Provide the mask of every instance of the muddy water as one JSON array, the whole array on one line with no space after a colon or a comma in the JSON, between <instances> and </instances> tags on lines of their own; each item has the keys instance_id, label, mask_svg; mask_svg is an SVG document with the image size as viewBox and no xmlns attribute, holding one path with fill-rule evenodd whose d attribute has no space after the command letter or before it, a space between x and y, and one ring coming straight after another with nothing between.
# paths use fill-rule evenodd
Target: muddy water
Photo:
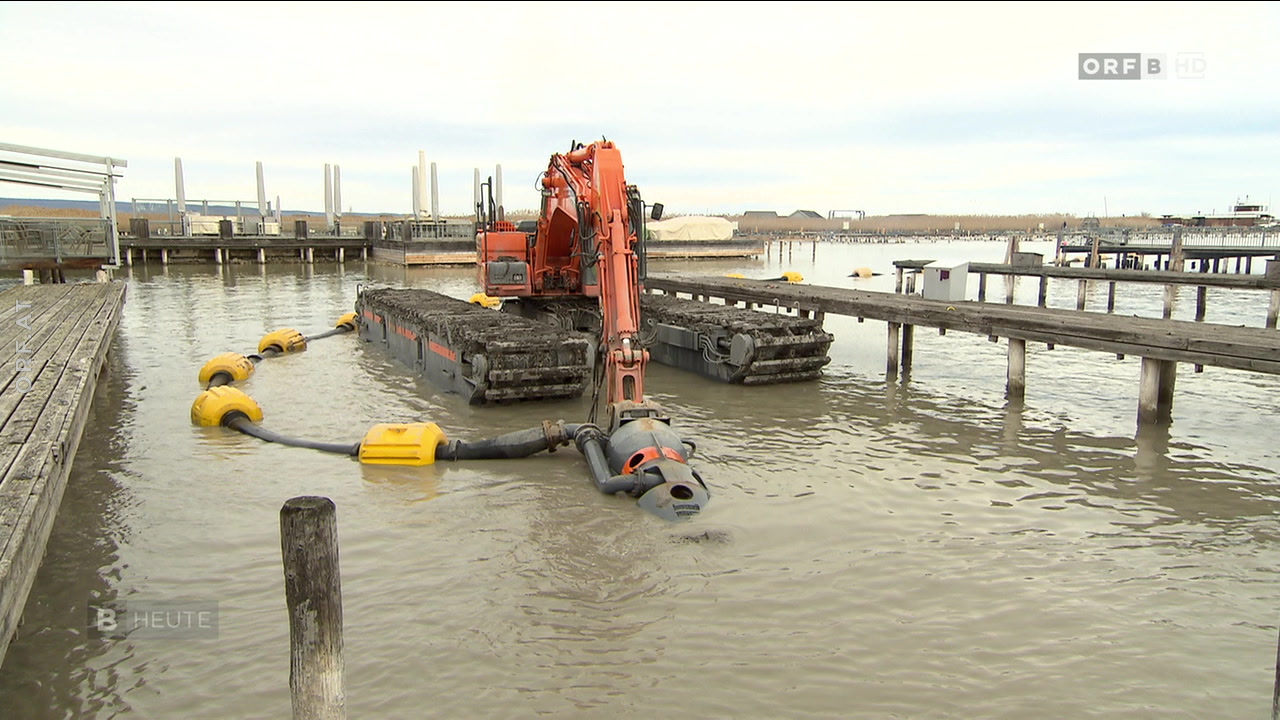
<instances>
[{"instance_id":1,"label":"muddy water","mask_svg":"<svg viewBox=\"0 0 1280 720\"><path fill-rule=\"evenodd\" d=\"M670 526L588 486L584 462L572 451L518 461L382 469L188 424L198 367L214 353L249 350L261 334L282 326L318 332L351 307L359 284L413 285L465 297L475 290L470 271L393 269L357 263L335 266L135 267L121 326L22 630L0 670L0 718L281 717L289 713L288 642L278 535L278 507L295 494L327 494L338 506L345 608L348 699L352 717L1056 717L1263 717L1271 704L1277 632L1280 483L1278 379L1215 369L1180 372L1171 429L1134 436L1138 361L1071 349L1030 348L1026 403L1011 407L1003 400L1004 346L959 333L917 332L914 370L907 379L885 384L883 323L829 317L834 360L822 382L746 390L657 367L647 385L698 443L697 465L714 488L712 506L692 523ZM458 437L478 437L587 413L583 401L494 409L468 407L415 378L376 349L346 335L317 342L305 353L268 362L243 386L263 406L269 429L322 440L355 441L374 422L434 420ZM893 258L998 260L1004 247L993 243L798 246L766 261L656 264L659 268L768 277L793 269L822 284L892 289L892 277L847 278L858 265L888 273ZM163 602L218 602L220 631L215 639L101 638L86 631L86 606L110 602L142 609ZM1209 320L1258 325L1266 310L1261 294L1211 292ZM1121 288L1120 313L1159 315L1160 289ZM1051 285L1050 305L1074 306L1075 284ZM1028 282L1018 300L1034 303L1036 287ZM1106 303L1104 287L1092 291L1091 308Z\"/></svg>"}]
</instances>

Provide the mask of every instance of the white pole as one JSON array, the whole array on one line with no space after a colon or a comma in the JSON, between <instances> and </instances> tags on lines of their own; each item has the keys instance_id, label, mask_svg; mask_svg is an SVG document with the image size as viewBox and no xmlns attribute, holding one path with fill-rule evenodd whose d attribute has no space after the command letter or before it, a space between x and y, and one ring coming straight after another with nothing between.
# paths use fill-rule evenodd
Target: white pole
<instances>
[{"instance_id":1,"label":"white pole","mask_svg":"<svg viewBox=\"0 0 1280 720\"><path fill-rule=\"evenodd\" d=\"M324 198L327 227L331 230L334 224L333 198L331 168L330 164L326 163L324 166Z\"/></svg>"},{"instance_id":2,"label":"white pole","mask_svg":"<svg viewBox=\"0 0 1280 720\"><path fill-rule=\"evenodd\" d=\"M180 158L175 158L175 179L178 210L180 214L186 214L186 203L182 162Z\"/></svg>"},{"instance_id":3,"label":"white pole","mask_svg":"<svg viewBox=\"0 0 1280 720\"><path fill-rule=\"evenodd\" d=\"M264 179L263 163L259 160L256 164L256 174L258 207L258 212L261 218L265 219L268 213Z\"/></svg>"},{"instance_id":4,"label":"white pole","mask_svg":"<svg viewBox=\"0 0 1280 720\"><path fill-rule=\"evenodd\" d=\"M427 168L426 164L425 151L419 150L417 195L419 212L427 208L429 200L427 194L428 188L427 179Z\"/></svg>"},{"instance_id":5,"label":"white pole","mask_svg":"<svg viewBox=\"0 0 1280 720\"><path fill-rule=\"evenodd\" d=\"M496 168L494 193L498 217L495 220L504 219L504 215L502 171L502 167L499 163Z\"/></svg>"},{"instance_id":6,"label":"white pole","mask_svg":"<svg viewBox=\"0 0 1280 720\"><path fill-rule=\"evenodd\" d=\"M342 215L341 188L340 175L340 166L334 165L334 203L336 216L340 219Z\"/></svg>"},{"instance_id":7,"label":"white pole","mask_svg":"<svg viewBox=\"0 0 1280 720\"><path fill-rule=\"evenodd\" d=\"M430 163L430 181L431 203L431 216L432 222L439 222L438 184L437 181L437 167L435 162Z\"/></svg>"},{"instance_id":8,"label":"white pole","mask_svg":"<svg viewBox=\"0 0 1280 720\"><path fill-rule=\"evenodd\" d=\"M420 217L421 211L420 177L419 168L415 166L411 167L412 183L412 205L413 217L416 221Z\"/></svg>"}]
</instances>

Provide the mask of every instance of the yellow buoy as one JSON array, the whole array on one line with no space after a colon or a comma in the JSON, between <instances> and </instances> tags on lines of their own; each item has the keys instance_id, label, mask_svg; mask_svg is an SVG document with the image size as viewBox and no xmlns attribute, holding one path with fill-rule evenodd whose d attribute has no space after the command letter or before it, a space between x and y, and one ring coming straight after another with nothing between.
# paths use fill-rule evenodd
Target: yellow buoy
<instances>
[{"instance_id":1,"label":"yellow buoy","mask_svg":"<svg viewBox=\"0 0 1280 720\"><path fill-rule=\"evenodd\" d=\"M379 424L372 427L361 442L359 453L360 463L369 464L421 466L434 464L436 447L447 442L447 437L436 423L410 423L406 424Z\"/></svg>"},{"instance_id":2,"label":"yellow buoy","mask_svg":"<svg viewBox=\"0 0 1280 720\"><path fill-rule=\"evenodd\" d=\"M797 272L784 272L781 277L789 283L799 283L803 282L803 276Z\"/></svg>"},{"instance_id":3,"label":"yellow buoy","mask_svg":"<svg viewBox=\"0 0 1280 720\"><path fill-rule=\"evenodd\" d=\"M478 304L488 308L496 308L502 305L502 301L500 298L489 296L483 293L476 293L470 297L469 302L473 304Z\"/></svg>"},{"instance_id":4,"label":"yellow buoy","mask_svg":"<svg viewBox=\"0 0 1280 720\"><path fill-rule=\"evenodd\" d=\"M291 329L281 329L265 335L260 341L258 349L259 353L264 352L268 349L273 348L282 353L300 352L305 350L307 345L306 339L299 331Z\"/></svg>"},{"instance_id":5,"label":"yellow buoy","mask_svg":"<svg viewBox=\"0 0 1280 720\"><path fill-rule=\"evenodd\" d=\"M221 425L228 414L232 412L241 412L253 422L260 422L264 416L257 403L250 397L238 388L224 385L205 390L195 400L191 408L191 419L194 425L211 427Z\"/></svg>"},{"instance_id":6,"label":"yellow buoy","mask_svg":"<svg viewBox=\"0 0 1280 720\"><path fill-rule=\"evenodd\" d=\"M341 327L348 326L352 329L355 329L357 320L357 312L348 312L339 318L335 324L335 327Z\"/></svg>"},{"instance_id":7,"label":"yellow buoy","mask_svg":"<svg viewBox=\"0 0 1280 720\"><path fill-rule=\"evenodd\" d=\"M733 273L731 274L726 274L725 276L726 278L745 279L745 275L738 273Z\"/></svg>"},{"instance_id":8,"label":"yellow buoy","mask_svg":"<svg viewBox=\"0 0 1280 720\"><path fill-rule=\"evenodd\" d=\"M859 267L854 269L853 275L862 278L869 278L873 276L873 271L868 267Z\"/></svg>"},{"instance_id":9,"label":"yellow buoy","mask_svg":"<svg viewBox=\"0 0 1280 720\"><path fill-rule=\"evenodd\" d=\"M228 352L216 356L208 361L199 372L199 380L202 384L207 383L218 373L225 373L231 377L232 381L243 381L252 375L255 369L254 363L240 353Z\"/></svg>"}]
</instances>

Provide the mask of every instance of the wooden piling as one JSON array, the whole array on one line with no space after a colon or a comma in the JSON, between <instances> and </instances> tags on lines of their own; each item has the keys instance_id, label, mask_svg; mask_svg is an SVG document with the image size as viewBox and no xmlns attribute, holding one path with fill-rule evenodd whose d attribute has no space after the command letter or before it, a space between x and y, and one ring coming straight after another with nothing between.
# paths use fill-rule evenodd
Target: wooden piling
<instances>
[{"instance_id":1,"label":"wooden piling","mask_svg":"<svg viewBox=\"0 0 1280 720\"><path fill-rule=\"evenodd\" d=\"M219 265L223 263L223 256L221 248L214 248L214 258L215 264Z\"/></svg>"},{"instance_id":2,"label":"wooden piling","mask_svg":"<svg viewBox=\"0 0 1280 720\"><path fill-rule=\"evenodd\" d=\"M1088 280L1084 279L1080 279L1078 282L1077 301L1076 308L1078 311L1082 311L1086 308L1087 292L1087 286Z\"/></svg>"},{"instance_id":3,"label":"wooden piling","mask_svg":"<svg viewBox=\"0 0 1280 720\"><path fill-rule=\"evenodd\" d=\"M1171 284L1165 285L1163 300L1163 319L1171 319L1173 308L1177 295L1177 287Z\"/></svg>"},{"instance_id":4,"label":"wooden piling","mask_svg":"<svg viewBox=\"0 0 1280 720\"><path fill-rule=\"evenodd\" d=\"M1207 286L1197 286L1197 304L1196 308L1195 321L1199 322L1203 322L1206 316L1207 294Z\"/></svg>"},{"instance_id":5,"label":"wooden piling","mask_svg":"<svg viewBox=\"0 0 1280 720\"><path fill-rule=\"evenodd\" d=\"M1265 327L1272 329L1276 329L1278 316L1280 316L1280 290L1271 290L1270 301L1266 319Z\"/></svg>"},{"instance_id":6,"label":"wooden piling","mask_svg":"<svg viewBox=\"0 0 1280 720\"><path fill-rule=\"evenodd\" d=\"M1116 281L1110 281L1108 288L1107 312L1110 313L1114 312L1116 293Z\"/></svg>"},{"instance_id":7,"label":"wooden piling","mask_svg":"<svg viewBox=\"0 0 1280 720\"><path fill-rule=\"evenodd\" d=\"M1171 416L1176 378L1177 362L1144 357L1142 361L1139 394L1138 421L1139 425L1146 425L1167 422Z\"/></svg>"},{"instance_id":8,"label":"wooden piling","mask_svg":"<svg viewBox=\"0 0 1280 720\"><path fill-rule=\"evenodd\" d=\"M900 335L901 324L890 322L888 325L888 354L886 366L886 375L888 380L896 379L898 372Z\"/></svg>"},{"instance_id":9,"label":"wooden piling","mask_svg":"<svg viewBox=\"0 0 1280 720\"><path fill-rule=\"evenodd\" d=\"M1013 304L1017 277L1012 275L1007 275L1005 278L1005 283L1006 291L1005 304Z\"/></svg>"},{"instance_id":10,"label":"wooden piling","mask_svg":"<svg viewBox=\"0 0 1280 720\"><path fill-rule=\"evenodd\" d=\"M265 249L260 247L257 251L257 260L258 264L265 264L266 260Z\"/></svg>"},{"instance_id":11,"label":"wooden piling","mask_svg":"<svg viewBox=\"0 0 1280 720\"><path fill-rule=\"evenodd\" d=\"M1010 399L1023 399L1025 395L1026 380L1025 375L1026 341L1018 338L1009 338L1008 345L1008 363L1006 397Z\"/></svg>"},{"instance_id":12,"label":"wooden piling","mask_svg":"<svg viewBox=\"0 0 1280 720\"><path fill-rule=\"evenodd\" d=\"M903 324L901 334L902 347L901 356L901 367L904 375L908 375L911 369L913 353L913 348L914 326L909 324Z\"/></svg>"},{"instance_id":13,"label":"wooden piling","mask_svg":"<svg viewBox=\"0 0 1280 720\"><path fill-rule=\"evenodd\" d=\"M978 299L979 302L985 302L986 300L987 279L988 275L985 273L980 273L979 276ZM901 267L898 272L902 272Z\"/></svg>"},{"instance_id":14,"label":"wooden piling","mask_svg":"<svg viewBox=\"0 0 1280 720\"><path fill-rule=\"evenodd\" d=\"M290 683L293 719L342 720L346 718L343 649L343 621L335 505L328 498L307 496L293 498L285 502L280 511L281 542L287 607L289 616L291 658Z\"/></svg>"},{"instance_id":15,"label":"wooden piling","mask_svg":"<svg viewBox=\"0 0 1280 720\"><path fill-rule=\"evenodd\" d=\"M1038 307L1046 307L1047 294L1048 276L1041 276L1039 281L1038 302Z\"/></svg>"},{"instance_id":16,"label":"wooden piling","mask_svg":"<svg viewBox=\"0 0 1280 720\"><path fill-rule=\"evenodd\" d=\"M160 249L161 262L162 266L167 265L169 261L168 250L166 249Z\"/></svg>"},{"instance_id":17,"label":"wooden piling","mask_svg":"<svg viewBox=\"0 0 1280 720\"><path fill-rule=\"evenodd\" d=\"M1173 238L1171 244L1171 250L1169 258L1169 270L1177 272L1182 272L1185 268L1185 254L1183 246L1183 229L1180 227L1175 227L1173 233Z\"/></svg>"},{"instance_id":18,"label":"wooden piling","mask_svg":"<svg viewBox=\"0 0 1280 720\"><path fill-rule=\"evenodd\" d=\"M896 276L894 292L899 294L903 292L904 284L904 268L900 267L897 267L896 272Z\"/></svg>"}]
</instances>

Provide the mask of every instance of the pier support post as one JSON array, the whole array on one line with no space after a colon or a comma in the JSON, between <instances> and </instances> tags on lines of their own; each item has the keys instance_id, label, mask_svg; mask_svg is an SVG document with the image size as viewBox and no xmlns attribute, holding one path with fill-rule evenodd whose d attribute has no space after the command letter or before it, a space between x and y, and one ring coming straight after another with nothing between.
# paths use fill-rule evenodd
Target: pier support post
<instances>
[{"instance_id":1,"label":"pier support post","mask_svg":"<svg viewBox=\"0 0 1280 720\"><path fill-rule=\"evenodd\" d=\"M221 265L223 262L223 253L221 248L214 248L214 256L215 264Z\"/></svg>"},{"instance_id":2,"label":"pier support post","mask_svg":"<svg viewBox=\"0 0 1280 720\"><path fill-rule=\"evenodd\" d=\"M896 270L896 276L894 293L898 294L902 293L904 284L904 268L900 266Z\"/></svg>"},{"instance_id":3,"label":"pier support post","mask_svg":"<svg viewBox=\"0 0 1280 720\"><path fill-rule=\"evenodd\" d=\"M1078 282L1077 303L1077 310L1082 311L1085 309L1087 297L1087 288L1088 280L1084 279L1080 279Z\"/></svg>"},{"instance_id":4,"label":"pier support post","mask_svg":"<svg viewBox=\"0 0 1280 720\"><path fill-rule=\"evenodd\" d=\"M1008 361L1006 398L1020 400L1024 398L1026 382L1025 375L1026 343L1025 339L1009 338L1008 343Z\"/></svg>"},{"instance_id":5,"label":"pier support post","mask_svg":"<svg viewBox=\"0 0 1280 720\"><path fill-rule=\"evenodd\" d=\"M343 648L343 620L335 505L326 497L296 497L287 501L280 510L281 543L285 582L286 601L290 627L290 683L293 717L338 720L346 717Z\"/></svg>"},{"instance_id":6,"label":"pier support post","mask_svg":"<svg viewBox=\"0 0 1280 720\"><path fill-rule=\"evenodd\" d=\"M22 271L23 285L30 286L35 284L35 272L31 269L23 269Z\"/></svg>"},{"instance_id":7,"label":"pier support post","mask_svg":"<svg viewBox=\"0 0 1280 720\"><path fill-rule=\"evenodd\" d=\"M1110 281L1108 288L1108 295L1107 312L1110 313L1114 312L1116 292L1116 281Z\"/></svg>"},{"instance_id":8,"label":"pier support post","mask_svg":"<svg viewBox=\"0 0 1280 720\"><path fill-rule=\"evenodd\" d=\"M1144 357L1142 359L1139 394L1138 421L1139 425L1148 425L1167 421L1171 415L1173 392L1176 379L1176 362Z\"/></svg>"},{"instance_id":9,"label":"pier support post","mask_svg":"<svg viewBox=\"0 0 1280 720\"><path fill-rule=\"evenodd\" d=\"M131 247L125 249L125 265L131 267L133 264L133 250Z\"/></svg>"},{"instance_id":10,"label":"pier support post","mask_svg":"<svg viewBox=\"0 0 1280 720\"><path fill-rule=\"evenodd\" d=\"M1280 290L1272 290L1271 293L1269 306L1266 319L1265 327L1272 329L1277 329L1277 320L1280 315Z\"/></svg>"},{"instance_id":11,"label":"pier support post","mask_svg":"<svg viewBox=\"0 0 1280 720\"><path fill-rule=\"evenodd\" d=\"M265 253L265 248L259 248L257 251L257 260L259 264L265 264L266 260Z\"/></svg>"},{"instance_id":12,"label":"pier support post","mask_svg":"<svg viewBox=\"0 0 1280 720\"><path fill-rule=\"evenodd\" d=\"M901 357L901 366L904 376L910 374L913 354L913 348L914 326L909 324L903 324L901 331L901 340L902 344Z\"/></svg>"},{"instance_id":13,"label":"pier support post","mask_svg":"<svg viewBox=\"0 0 1280 720\"><path fill-rule=\"evenodd\" d=\"M336 254L337 262L341 264L345 262L345 248L339 247Z\"/></svg>"},{"instance_id":14,"label":"pier support post","mask_svg":"<svg viewBox=\"0 0 1280 720\"><path fill-rule=\"evenodd\" d=\"M167 265L169 260L168 253L168 249L160 249L161 265Z\"/></svg>"},{"instance_id":15,"label":"pier support post","mask_svg":"<svg viewBox=\"0 0 1280 720\"><path fill-rule=\"evenodd\" d=\"M1038 307L1046 307L1047 293L1048 277L1042 275L1039 282L1038 301Z\"/></svg>"},{"instance_id":16,"label":"pier support post","mask_svg":"<svg viewBox=\"0 0 1280 720\"><path fill-rule=\"evenodd\" d=\"M900 332L901 324L890 322L888 325L888 354L886 366L886 372L887 380L891 381L896 379L898 373L899 355Z\"/></svg>"},{"instance_id":17,"label":"pier support post","mask_svg":"<svg viewBox=\"0 0 1280 720\"><path fill-rule=\"evenodd\" d=\"M985 302L986 298L987 278L987 273L980 273L979 276L978 299L979 302Z\"/></svg>"},{"instance_id":18,"label":"pier support post","mask_svg":"<svg viewBox=\"0 0 1280 720\"><path fill-rule=\"evenodd\" d=\"M314 259L314 249L310 247L305 249L305 261L309 264L313 263Z\"/></svg>"},{"instance_id":19,"label":"pier support post","mask_svg":"<svg viewBox=\"0 0 1280 720\"><path fill-rule=\"evenodd\" d=\"M368 247L361 247L361 261L367 261L368 257Z\"/></svg>"},{"instance_id":20,"label":"pier support post","mask_svg":"<svg viewBox=\"0 0 1280 720\"><path fill-rule=\"evenodd\" d=\"M1195 321L1199 322L1203 322L1206 314L1207 296L1207 286L1197 286L1197 304L1196 308Z\"/></svg>"},{"instance_id":21,"label":"pier support post","mask_svg":"<svg viewBox=\"0 0 1280 720\"><path fill-rule=\"evenodd\" d=\"M1016 284L1017 280L1017 276L1013 275L1005 275L1005 282L1006 291L1005 304L1013 304Z\"/></svg>"},{"instance_id":22,"label":"pier support post","mask_svg":"<svg viewBox=\"0 0 1280 720\"><path fill-rule=\"evenodd\" d=\"M1245 267L1244 274L1252 274L1252 255L1245 257Z\"/></svg>"},{"instance_id":23,"label":"pier support post","mask_svg":"<svg viewBox=\"0 0 1280 720\"><path fill-rule=\"evenodd\" d=\"M1163 301L1163 311L1162 315L1164 319L1171 319L1173 308L1177 297L1177 287L1172 284L1165 285Z\"/></svg>"}]
</instances>

